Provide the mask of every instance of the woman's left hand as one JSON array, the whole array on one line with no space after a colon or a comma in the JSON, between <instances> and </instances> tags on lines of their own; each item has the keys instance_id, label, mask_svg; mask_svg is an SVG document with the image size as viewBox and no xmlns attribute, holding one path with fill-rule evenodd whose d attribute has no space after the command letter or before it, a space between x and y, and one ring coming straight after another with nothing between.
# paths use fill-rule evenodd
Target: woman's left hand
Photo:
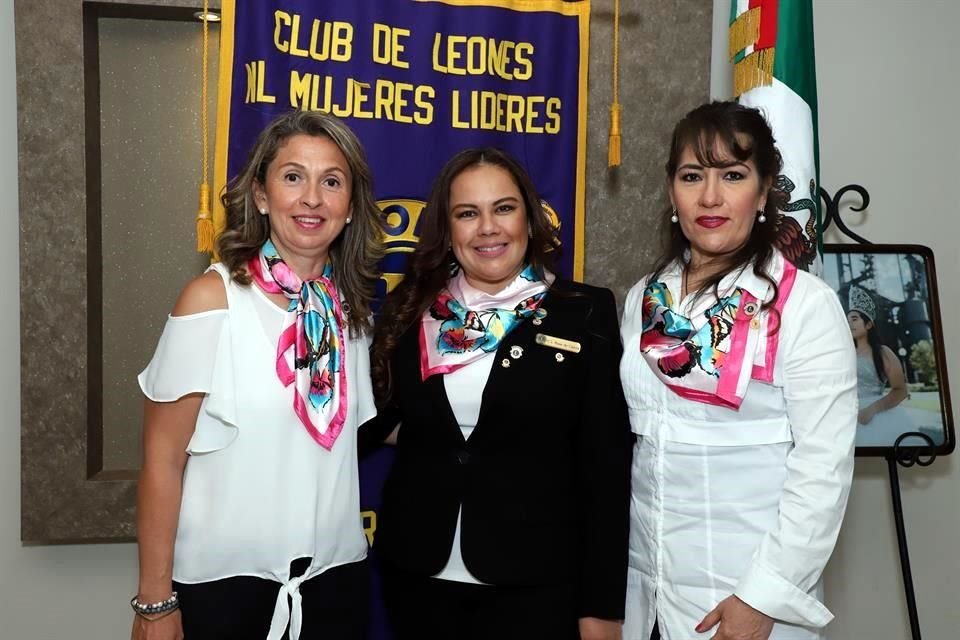
<instances>
[{"instance_id":1,"label":"woman's left hand","mask_svg":"<svg viewBox=\"0 0 960 640\"><path fill-rule=\"evenodd\" d=\"M720 602L712 611L708 613L695 629L696 633L704 633L711 629L719 624L717 631L710 640L768 640L774 624L773 619L750 606L735 596L729 596Z\"/></svg>"},{"instance_id":2,"label":"woman's left hand","mask_svg":"<svg viewBox=\"0 0 960 640\"><path fill-rule=\"evenodd\" d=\"M579 632L581 640L621 640L622 636L622 622L591 617L584 617L579 619Z\"/></svg>"}]
</instances>

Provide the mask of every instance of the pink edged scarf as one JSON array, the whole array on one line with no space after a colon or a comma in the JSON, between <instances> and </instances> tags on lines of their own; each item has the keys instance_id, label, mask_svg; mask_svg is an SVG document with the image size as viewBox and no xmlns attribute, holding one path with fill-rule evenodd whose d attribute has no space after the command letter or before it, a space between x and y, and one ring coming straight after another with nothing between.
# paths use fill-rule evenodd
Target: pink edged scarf
<instances>
[{"instance_id":1,"label":"pink edged scarf","mask_svg":"<svg viewBox=\"0 0 960 640\"><path fill-rule=\"evenodd\" d=\"M293 406L296 414L312 438L327 450L331 450L344 426L347 408L347 382L344 358L343 315L339 298L333 280L333 265L328 262L321 276L304 282L285 264L271 241L267 240L257 257L248 262L248 269L257 285L268 293L281 294L290 300L287 316L278 342L276 364L278 378L284 386L294 388Z\"/></svg>"},{"instance_id":2,"label":"pink edged scarf","mask_svg":"<svg viewBox=\"0 0 960 640\"><path fill-rule=\"evenodd\" d=\"M640 350L654 374L678 395L693 401L736 409L740 407L751 379L769 383L773 381L773 373L779 342L779 320L796 278L796 268L778 252L772 259L770 272L778 287L777 301L761 311L762 302L744 288L737 286L705 311L689 319L673 310L673 296L664 282L651 282L644 291L642 305L642 328Z\"/></svg>"},{"instance_id":3,"label":"pink edged scarf","mask_svg":"<svg viewBox=\"0 0 960 640\"><path fill-rule=\"evenodd\" d=\"M421 375L423 380L437 373L444 374L452 372L497 350L501 341L527 318L535 315L555 277L546 271L541 278L529 264L506 288L495 294L484 293L468 284L462 271L452 278L433 304L422 316L420 337Z\"/></svg>"}]
</instances>

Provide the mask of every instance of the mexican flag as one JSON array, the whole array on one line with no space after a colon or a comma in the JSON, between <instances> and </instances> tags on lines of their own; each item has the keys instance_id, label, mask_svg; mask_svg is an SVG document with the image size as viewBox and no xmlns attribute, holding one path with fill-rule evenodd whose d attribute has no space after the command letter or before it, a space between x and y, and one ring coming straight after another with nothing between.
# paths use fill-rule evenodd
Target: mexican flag
<instances>
[{"instance_id":1,"label":"mexican flag","mask_svg":"<svg viewBox=\"0 0 960 640\"><path fill-rule=\"evenodd\" d=\"M734 93L742 104L760 109L768 119L784 161L783 171L774 185L789 198L781 207L782 216L773 222L778 225L778 247L797 266L820 274L821 262L818 250L820 225L818 188L819 182L819 154L817 132L817 107L812 0L731 0L730 31L730 56L734 63Z\"/></svg>"}]
</instances>

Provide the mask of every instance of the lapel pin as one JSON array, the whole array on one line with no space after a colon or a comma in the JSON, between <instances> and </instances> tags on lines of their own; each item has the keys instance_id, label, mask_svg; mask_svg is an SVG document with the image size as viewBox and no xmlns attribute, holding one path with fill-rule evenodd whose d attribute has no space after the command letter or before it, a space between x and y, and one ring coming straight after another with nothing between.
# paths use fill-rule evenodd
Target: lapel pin
<instances>
[{"instance_id":1,"label":"lapel pin","mask_svg":"<svg viewBox=\"0 0 960 640\"><path fill-rule=\"evenodd\" d=\"M504 358L501 362L501 366L504 368L509 368L511 363L509 359L508 358Z\"/></svg>"},{"instance_id":2,"label":"lapel pin","mask_svg":"<svg viewBox=\"0 0 960 640\"><path fill-rule=\"evenodd\" d=\"M579 342L559 338L540 333L537 333L535 339L537 344L573 353L578 353L582 350Z\"/></svg>"},{"instance_id":3,"label":"lapel pin","mask_svg":"<svg viewBox=\"0 0 960 640\"><path fill-rule=\"evenodd\" d=\"M557 362L563 362L565 359L565 355L564 357L563 353L558 352L555 354L555 358Z\"/></svg>"},{"instance_id":4,"label":"lapel pin","mask_svg":"<svg viewBox=\"0 0 960 640\"><path fill-rule=\"evenodd\" d=\"M523 354L523 348L518 345L514 345L510 347L509 354L511 358L515 359L519 359Z\"/></svg>"}]
</instances>

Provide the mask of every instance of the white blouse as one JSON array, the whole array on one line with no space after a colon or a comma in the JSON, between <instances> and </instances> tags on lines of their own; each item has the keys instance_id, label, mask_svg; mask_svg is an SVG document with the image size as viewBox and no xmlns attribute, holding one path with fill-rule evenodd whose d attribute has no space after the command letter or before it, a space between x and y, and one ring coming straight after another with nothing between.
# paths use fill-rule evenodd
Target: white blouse
<instances>
[{"instance_id":1,"label":"white blouse","mask_svg":"<svg viewBox=\"0 0 960 640\"><path fill-rule=\"evenodd\" d=\"M482 394L487 382L496 357L496 352L491 352L457 370L443 375L443 381L448 400L464 439L469 439L478 421L482 402ZM461 551L461 533L462 529L461 511L458 516L451 553L447 563L441 572L432 577L441 579L474 584L483 584L466 568Z\"/></svg>"},{"instance_id":2,"label":"white blouse","mask_svg":"<svg viewBox=\"0 0 960 640\"><path fill-rule=\"evenodd\" d=\"M836 542L851 483L857 410L856 356L845 315L834 292L818 278L800 270L782 313L779 344L772 385L751 379L739 410L683 399L664 385L652 371L640 350L642 299L646 278L629 291L621 324L624 347L621 373L633 431L639 435L633 461L630 547L625 640L648 640L656 619L664 640L702 637L693 630L707 613L731 593L777 621L770 640L810 640L822 637L820 629L833 618L821 601L821 574ZM720 285L721 296L740 286L761 300L769 298L768 284L750 271L729 276ZM690 318L714 304L712 293L694 301L690 295L673 309ZM681 291L681 271L673 267L659 278L674 292Z\"/></svg>"},{"instance_id":3,"label":"white blouse","mask_svg":"<svg viewBox=\"0 0 960 640\"><path fill-rule=\"evenodd\" d=\"M152 361L138 378L144 394L155 402L171 402L190 393L205 393L188 448L173 565L173 580L184 583L207 582L244 574L281 582L269 638L279 640L289 623L291 640L299 638L301 619L299 584L333 567L362 560L368 551L360 514L356 427L376 414L369 372L368 337L352 339L344 331L344 362L347 369L348 407L345 427L330 452L314 442L293 410L293 389L283 387L275 372L277 342L286 314L255 286L236 285L223 265L212 265L226 285L228 309L169 318ZM305 556L313 559L303 576L290 578L290 562Z\"/></svg>"},{"instance_id":4,"label":"white blouse","mask_svg":"<svg viewBox=\"0 0 960 640\"><path fill-rule=\"evenodd\" d=\"M465 440L469 438L478 422L482 403L483 393L496 358L496 352L487 352L475 360L449 373L443 374L443 381L446 395L452 411ZM468 570L463 560L461 548L462 505L458 517L450 555L445 566L434 578L473 584L484 584ZM461 281L459 285L463 298L461 302L468 308L477 311L492 309L500 304L506 291L510 291L518 283L519 278L497 294L490 294L474 287L465 280ZM546 278L548 283L553 283L554 276L548 273ZM546 289L547 285L543 285L538 292Z\"/></svg>"}]
</instances>

